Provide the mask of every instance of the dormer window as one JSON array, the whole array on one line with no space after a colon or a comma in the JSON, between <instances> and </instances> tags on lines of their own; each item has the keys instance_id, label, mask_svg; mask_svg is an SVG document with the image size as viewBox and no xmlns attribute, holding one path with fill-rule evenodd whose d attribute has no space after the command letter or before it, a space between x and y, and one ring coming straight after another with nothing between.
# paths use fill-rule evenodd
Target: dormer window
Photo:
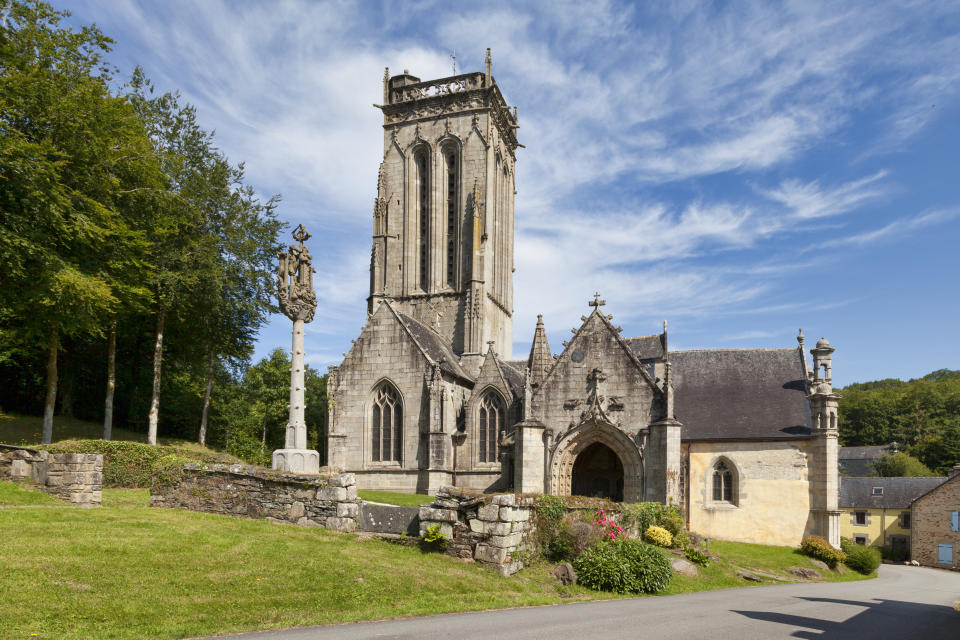
<instances>
[{"instance_id":1,"label":"dormer window","mask_svg":"<svg viewBox=\"0 0 960 640\"><path fill-rule=\"evenodd\" d=\"M883 494L883 487L873 487L872 490L872 495L875 496L882 496Z\"/></svg>"}]
</instances>

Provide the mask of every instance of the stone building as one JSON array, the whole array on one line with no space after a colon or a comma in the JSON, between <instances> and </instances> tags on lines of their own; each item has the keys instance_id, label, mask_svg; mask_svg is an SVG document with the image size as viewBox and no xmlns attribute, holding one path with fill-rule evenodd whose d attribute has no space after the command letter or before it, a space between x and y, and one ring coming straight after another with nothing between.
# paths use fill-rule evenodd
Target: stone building
<instances>
[{"instance_id":1,"label":"stone building","mask_svg":"<svg viewBox=\"0 0 960 640\"><path fill-rule=\"evenodd\" d=\"M844 511L840 524L841 536L848 538L859 544L889 549L893 552L906 556L909 552L911 521L911 503L919 496L942 484L947 479L942 477L842 477L840 481L839 508Z\"/></svg>"},{"instance_id":2,"label":"stone building","mask_svg":"<svg viewBox=\"0 0 960 640\"><path fill-rule=\"evenodd\" d=\"M916 498L911 507L911 558L923 565L945 568L960 569L960 463L950 470L948 479L926 493Z\"/></svg>"},{"instance_id":3,"label":"stone building","mask_svg":"<svg viewBox=\"0 0 960 640\"><path fill-rule=\"evenodd\" d=\"M831 390L831 346L823 339L812 349L813 367L805 358L802 333L797 347L785 349L669 351L667 330L643 337L625 337L597 294L560 354L552 354L541 316L533 330L532 348L527 359L512 360L514 186L518 109L509 107L492 75L489 50L485 70L424 82L406 72L383 80L384 149L373 210L373 230L367 322L340 365L329 370L328 464L355 473L359 487L432 493L444 484L476 489L604 496L625 501L657 500L681 505L693 531L716 538L784 544L797 544L805 533L819 533L839 545L837 430L837 395Z\"/></svg>"}]
</instances>

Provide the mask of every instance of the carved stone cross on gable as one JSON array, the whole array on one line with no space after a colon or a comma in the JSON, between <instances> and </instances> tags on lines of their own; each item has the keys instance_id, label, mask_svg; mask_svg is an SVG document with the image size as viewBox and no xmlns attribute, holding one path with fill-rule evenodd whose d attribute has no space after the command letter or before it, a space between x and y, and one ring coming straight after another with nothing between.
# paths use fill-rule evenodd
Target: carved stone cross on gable
<instances>
[{"instance_id":1,"label":"carved stone cross on gable","mask_svg":"<svg viewBox=\"0 0 960 640\"><path fill-rule=\"evenodd\" d=\"M597 308L606 304L605 300L600 299L600 295L599 292L596 292L593 300L588 302L589 306Z\"/></svg>"}]
</instances>

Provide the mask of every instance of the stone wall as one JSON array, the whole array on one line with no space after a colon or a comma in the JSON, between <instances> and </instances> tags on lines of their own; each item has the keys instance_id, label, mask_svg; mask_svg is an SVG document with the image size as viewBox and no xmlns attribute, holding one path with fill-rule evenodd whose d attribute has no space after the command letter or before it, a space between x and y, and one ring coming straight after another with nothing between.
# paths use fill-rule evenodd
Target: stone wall
<instances>
[{"instance_id":1,"label":"stone wall","mask_svg":"<svg viewBox=\"0 0 960 640\"><path fill-rule=\"evenodd\" d=\"M912 505L911 530L911 558L922 565L943 568L960 569L960 531L953 530L952 513L960 510L960 475L954 475L948 480L928 493L916 499ZM951 545L952 557L950 563L941 563L939 557L940 545Z\"/></svg>"},{"instance_id":2,"label":"stone wall","mask_svg":"<svg viewBox=\"0 0 960 640\"><path fill-rule=\"evenodd\" d=\"M531 544L530 537L534 530L534 498L510 494L485 495L450 487L442 487L431 505L420 506L420 536L425 535L429 527L439 524L440 530L450 542L447 548L448 554L494 567L505 577L520 570L524 564L518 553L523 551Z\"/></svg>"},{"instance_id":3,"label":"stone wall","mask_svg":"<svg viewBox=\"0 0 960 640\"><path fill-rule=\"evenodd\" d=\"M29 483L69 503L80 506L100 506L102 502L102 481L103 459L101 454L53 453L20 448L4 449L0 454L0 478Z\"/></svg>"},{"instance_id":4,"label":"stone wall","mask_svg":"<svg viewBox=\"0 0 960 640\"><path fill-rule=\"evenodd\" d=\"M320 526L341 531L356 531L358 527L360 504L354 474L308 476L262 469L243 465L204 465L189 463L184 468L178 482L158 483L151 489L150 506L155 507L180 508L209 513L256 518L264 518L272 521L293 523L303 526Z\"/></svg>"}]
</instances>

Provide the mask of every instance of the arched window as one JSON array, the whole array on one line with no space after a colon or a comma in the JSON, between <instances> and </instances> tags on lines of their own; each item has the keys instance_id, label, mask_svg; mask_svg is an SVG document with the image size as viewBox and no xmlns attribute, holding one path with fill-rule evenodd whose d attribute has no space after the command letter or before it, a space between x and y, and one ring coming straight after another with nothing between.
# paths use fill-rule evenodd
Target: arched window
<instances>
[{"instance_id":1,"label":"arched window","mask_svg":"<svg viewBox=\"0 0 960 640\"><path fill-rule=\"evenodd\" d=\"M734 503L734 475L732 471L722 459L714 465L713 480L713 500Z\"/></svg>"},{"instance_id":2,"label":"arched window","mask_svg":"<svg viewBox=\"0 0 960 640\"><path fill-rule=\"evenodd\" d=\"M498 439L500 431L505 428L505 410L503 402L495 392L489 391L481 400L479 407L478 423L479 447L479 462L498 462Z\"/></svg>"},{"instance_id":3,"label":"arched window","mask_svg":"<svg viewBox=\"0 0 960 640\"><path fill-rule=\"evenodd\" d=\"M456 150L452 145L445 150L446 174L446 214L447 230L446 263L446 284L453 289L457 289L457 252L459 209L458 202L459 188L458 160Z\"/></svg>"},{"instance_id":4,"label":"arched window","mask_svg":"<svg viewBox=\"0 0 960 640\"><path fill-rule=\"evenodd\" d=\"M429 287L429 247L430 225L430 196L429 173L429 157L426 149L421 149L416 152L414 159L417 175L417 182L416 186L419 224L419 250L420 286L422 290L427 291Z\"/></svg>"},{"instance_id":5,"label":"arched window","mask_svg":"<svg viewBox=\"0 0 960 640\"><path fill-rule=\"evenodd\" d=\"M402 433L403 418L402 413L402 405L399 392L390 384L384 381L374 390L372 404L372 426L371 430L372 442L372 461L377 462L401 461Z\"/></svg>"}]
</instances>

